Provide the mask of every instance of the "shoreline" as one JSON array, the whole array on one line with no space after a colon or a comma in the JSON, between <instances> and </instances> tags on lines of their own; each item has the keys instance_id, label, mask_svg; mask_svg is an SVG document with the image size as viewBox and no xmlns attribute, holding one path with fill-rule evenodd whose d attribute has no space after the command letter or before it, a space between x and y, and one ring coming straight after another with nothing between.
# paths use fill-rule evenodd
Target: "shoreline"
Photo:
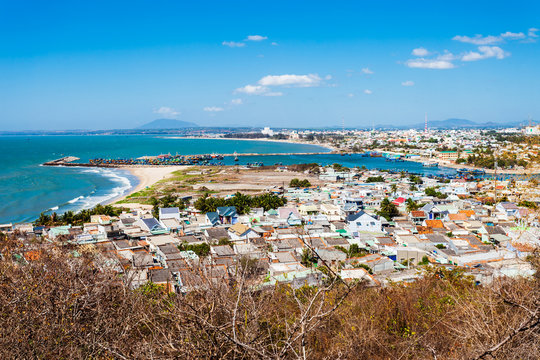
<instances>
[{"instance_id":1,"label":"shoreline","mask_svg":"<svg viewBox=\"0 0 540 360\"><path fill-rule=\"evenodd\" d=\"M227 140L250 141L275 142L281 143L285 143L316 146L326 149L331 151L330 152L340 151L332 146L332 145L324 143L325 144L319 144L309 143L304 141L286 140L275 139L261 138L252 139L246 138L226 138L220 137L188 136L184 137L180 136L159 136L159 138L180 139L208 140Z\"/></svg>"},{"instance_id":2,"label":"shoreline","mask_svg":"<svg viewBox=\"0 0 540 360\"><path fill-rule=\"evenodd\" d=\"M496 170L492 169L482 168L466 164L456 164L452 162L447 160L443 160L435 158L422 158L418 159L405 159L405 161L418 162L416 163L430 162L434 162L438 164L438 166L443 167L450 168L455 170L465 168L471 170L483 170L487 174L494 175ZM536 175L540 174L540 169L536 168L530 169L517 170L501 169L497 169L497 175Z\"/></svg>"},{"instance_id":3,"label":"shoreline","mask_svg":"<svg viewBox=\"0 0 540 360\"><path fill-rule=\"evenodd\" d=\"M191 165L180 165L178 166L155 166L119 167L117 168L120 169L127 170L132 176L138 179L138 183L129 189L125 194L110 200L107 204L114 204L125 199L129 196L135 193L153 185L158 182L169 177L175 171L188 168Z\"/></svg>"}]
</instances>

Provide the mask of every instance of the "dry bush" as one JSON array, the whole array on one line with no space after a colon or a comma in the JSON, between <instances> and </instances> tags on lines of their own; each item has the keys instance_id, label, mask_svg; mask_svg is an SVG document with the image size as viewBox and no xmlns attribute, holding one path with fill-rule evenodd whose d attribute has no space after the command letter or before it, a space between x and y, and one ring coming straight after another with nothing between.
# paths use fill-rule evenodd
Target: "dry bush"
<instances>
[{"instance_id":1,"label":"dry bush","mask_svg":"<svg viewBox=\"0 0 540 360\"><path fill-rule=\"evenodd\" d=\"M231 283L217 283L201 278L197 288L185 295L167 294L161 287L150 284L133 291L123 276L97 266L96 255L89 252L77 257L73 248L18 240L14 238L2 238L0 244L3 258L0 262L0 358L105 358L109 359L230 358L257 359L263 358L346 359L467 359L472 358L523 359L537 359L540 353L539 328L540 296L539 279L504 279L488 287L475 286L472 281L457 271L431 269L417 282L406 285L395 284L385 288L367 288L359 284L355 286L347 285L334 278L319 288L305 286L296 290L286 285L265 289L251 285L242 269ZM28 262L15 255L26 254Z\"/></svg>"}]
</instances>

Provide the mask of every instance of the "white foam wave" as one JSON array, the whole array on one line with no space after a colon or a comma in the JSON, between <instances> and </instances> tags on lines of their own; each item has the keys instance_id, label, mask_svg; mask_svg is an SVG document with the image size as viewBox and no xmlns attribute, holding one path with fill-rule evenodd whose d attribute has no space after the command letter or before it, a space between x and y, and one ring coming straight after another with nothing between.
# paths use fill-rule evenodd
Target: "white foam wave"
<instances>
[{"instance_id":1,"label":"white foam wave","mask_svg":"<svg viewBox=\"0 0 540 360\"><path fill-rule=\"evenodd\" d=\"M136 184L132 184L126 172L114 169L102 169L104 168L90 169L84 168L80 170L82 173L97 174L106 178L107 178L113 182L113 187L108 189L99 187L94 188L87 196L79 196L68 201L62 205L53 207L47 210L49 212L60 210L61 213L68 211L77 212L86 209L90 209L99 204L104 204L109 203L113 200L127 193Z\"/></svg>"},{"instance_id":2,"label":"white foam wave","mask_svg":"<svg viewBox=\"0 0 540 360\"><path fill-rule=\"evenodd\" d=\"M70 204L76 203L78 201L84 198L84 196L81 196L77 197L73 199L68 201L67 203Z\"/></svg>"},{"instance_id":3,"label":"white foam wave","mask_svg":"<svg viewBox=\"0 0 540 360\"><path fill-rule=\"evenodd\" d=\"M80 198L81 206L79 210L92 208L97 205L110 202L110 201L123 195L134 186L126 175L126 174L118 170L100 168L98 169L86 169L82 172L91 173L96 173L113 181L116 186L103 193L94 189L89 196L83 197Z\"/></svg>"}]
</instances>

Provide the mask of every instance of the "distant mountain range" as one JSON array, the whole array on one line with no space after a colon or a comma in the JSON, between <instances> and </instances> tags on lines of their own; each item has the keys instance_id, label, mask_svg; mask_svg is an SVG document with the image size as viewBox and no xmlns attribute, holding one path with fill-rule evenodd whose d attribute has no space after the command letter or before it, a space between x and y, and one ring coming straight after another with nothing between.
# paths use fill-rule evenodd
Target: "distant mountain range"
<instances>
[{"instance_id":1,"label":"distant mountain range","mask_svg":"<svg viewBox=\"0 0 540 360\"><path fill-rule=\"evenodd\" d=\"M157 119L152 121L141 126L137 127L137 129L173 129L194 128L198 127L200 126L194 123L179 120L171 119Z\"/></svg>"},{"instance_id":2,"label":"distant mountain range","mask_svg":"<svg viewBox=\"0 0 540 360\"><path fill-rule=\"evenodd\" d=\"M469 128L494 128L511 127L520 126L522 122L517 121L505 123L499 123L491 122L479 123L466 119L451 118L444 120L436 120L432 121L428 120L428 128L433 129L446 129ZM382 125L376 127L378 128L386 128L409 129L413 128L416 129L422 129L425 127L425 123L417 123L419 124L407 125L392 126L388 126Z\"/></svg>"}]
</instances>

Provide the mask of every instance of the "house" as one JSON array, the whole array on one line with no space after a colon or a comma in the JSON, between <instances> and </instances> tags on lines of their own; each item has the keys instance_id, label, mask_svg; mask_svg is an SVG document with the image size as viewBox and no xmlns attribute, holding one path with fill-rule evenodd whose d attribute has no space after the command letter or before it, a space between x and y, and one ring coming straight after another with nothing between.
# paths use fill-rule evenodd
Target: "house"
<instances>
[{"instance_id":1,"label":"house","mask_svg":"<svg viewBox=\"0 0 540 360\"><path fill-rule=\"evenodd\" d=\"M228 228L229 237L230 237L232 241L247 241L249 237L250 238L258 237L258 234L252 230L252 229L245 225L240 223L236 223L236 224Z\"/></svg>"},{"instance_id":2,"label":"house","mask_svg":"<svg viewBox=\"0 0 540 360\"><path fill-rule=\"evenodd\" d=\"M154 235L160 234L164 234L169 232L165 225L163 224L153 217L149 218L144 218L140 219L139 223L140 227L143 231L147 231Z\"/></svg>"},{"instance_id":3,"label":"house","mask_svg":"<svg viewBox=\"0 0 540 360\"><path fill-rule=\"evenodd\" d=\"M382 223L377 217L367 214L363 210L352 215L349 215L346 220L348 228L349 233L368 232L382 232Z\"/></svg>"},{"instance_id":4,"label":"house","mask_svg":"<svg viewBox=\"0 0 540 360\"><path fill-rule=\"evenodd\" d=\"M507 216L517 216L519 211L519 207L515 204L510 202L501 202L496 206L496 210L501 213Z\"/></svg>"},{"instance_id":5,"label":"house","mask_svg":"<svg viewBox=\"0 0 540 360\"><path fill-rule=\"evenodd\" d=\"M420 225L424 222L423 221L427 219L427 217L424 211L418 210L414 210L416 211L411 211L409 215L409 220L415 224L416 225Z\"/></svg>"},{"instance_id":6,"label":"house","mask_svg":"<svg viewBox=\"0 0 540 360\"><path fill-rule=\"evenodd\" d=\"M296 208L290 208L286 207L288 208L278 208L279 218L286 221L289 226L294 226L301 225L302 221L301 216L298 212Z\"/></svg>"},{"instance_id":7,"label":"house","mask_svg":"<svg viewBox=\"0 0 540 360\"><path fill-rule=\"evenodd\" d=\"M215 257L227 257L227 258L231 257L231 258L235 256L235 253L233 249L228 245L218 245L216 246L212 246L211 249L211 254Z\"/></svg>"},{"instance_id":8,"label":"house","mask_svg":"<svg viewBox=\"0 0 540 360\"><path fill-rule=\"evenodd\" d=\"M424 220L424 221L422 224L422 225L431 229L445 229L444 224L442 220Z\"/></svg>"},{"instance_id":9,"label":"house","mask_svg":"<svg viewBox=\"0 0 540 360\"><path fill-rule=\"evenodd\" d=\"M219 216L217 212L209 212L205 214L205 221L207 225L216 226L220 224L220 220Z\"/></svg>"},{"instance_id":10,"label":"house","mask_svg":"<svg viewBox=\"0 0 540 360\"><path fill-rule=\"evenodd\" d=\"M217 213L219 217L220 222L223 224L235 224L238 222L238 218L237 211L235 206L227 206L223 207L218 207L217 209Z\"/></svg>"},{"instance_id":11,"label":"house","mask_svg":"<svg viewBox=\"0 0 540 360\"><path fill-rule=\"evenodd\" d=\"M216 243L220 241L222 239L229 239L229 235L228 230L222 227L218 227L216 228L209 228L204 230L204 234L208 240L208 241L212 243Z\"/></svg>"},{"instance_id":12,"label":"house","mask_svg":"<svg viewBox=\"0 0 540 360\"><path fill-rule=\"evenodd\" d=\"M300 214L305 216L306 215L313 215L318 213L319 211L318 207L316 205L312 204L301 204L298 209Z\"/></svg>"},{"instance_id":13,"label":"house","mask_svg":"<svg viewBox=\"0 0 540 360\"><path fill-rule=\"evenodd\" d=\"M449 213L446 209L441 208L436 205L432 203L429 203L425 205L419 210L425 211L423 212L427 215L427 219L432 220L438 219L442 219L443 217Z\"/></svg>"},{"instance_id":14,"label":"house","mask_svg":"<svg viewBox=\"0 0 540 360\"><path fill-rule=\"evenodd\" d=\"M179 222L181 221L180 212L178 207L172 207L168 208L159 208L159 220L162 221L166 219L175 219Z\"/></svg>"}]
</instances>

